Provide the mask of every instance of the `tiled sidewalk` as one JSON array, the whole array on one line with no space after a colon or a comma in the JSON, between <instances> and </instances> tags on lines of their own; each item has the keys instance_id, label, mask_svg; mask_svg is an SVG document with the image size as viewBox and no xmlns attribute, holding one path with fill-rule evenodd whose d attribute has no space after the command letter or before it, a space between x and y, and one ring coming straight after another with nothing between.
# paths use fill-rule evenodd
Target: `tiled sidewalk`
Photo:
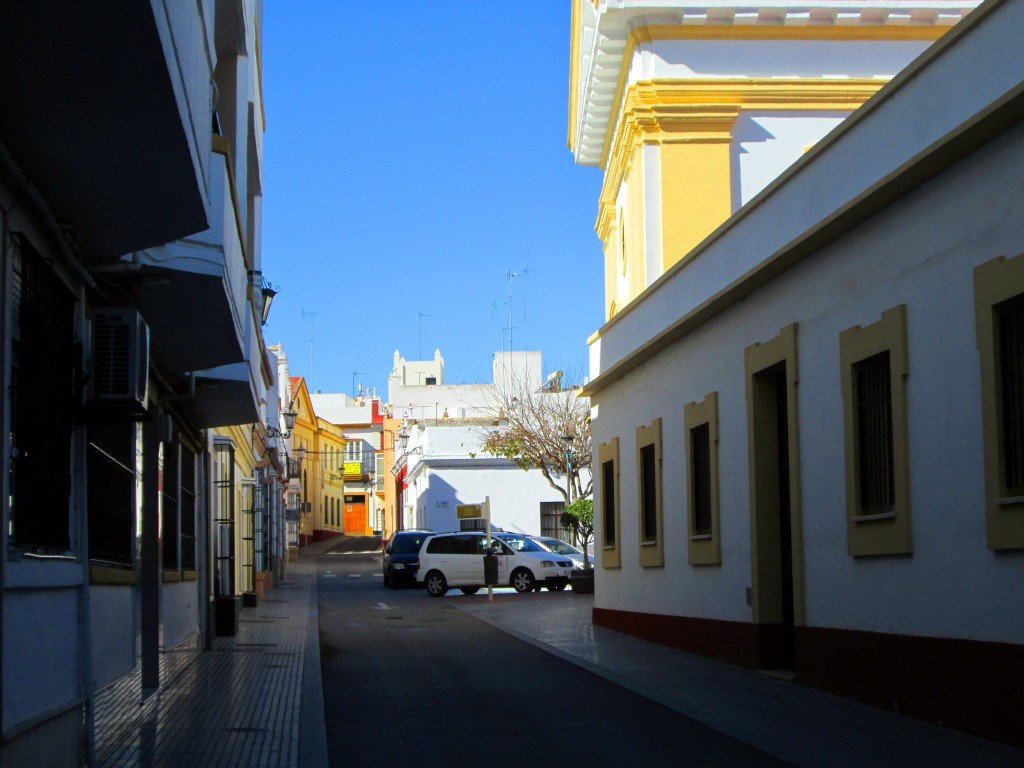
<instances>
[{"instance_id":1,"label":"tiled sidewalk","mask_svg":"<svg viewBox=\"0 0 1024 768\"><path fill-rule=\"evenodd\" d=\"M199 653L193 643L163 652L161 660L163 687L142 702L140 674L126 676L96 696L96 765L101 768L234 766L287 767L326 765L326 752L316 748L322 735L322 703L317 717L299 719L303 703L304 666L316 663L306 682L320 686L318 646L316 640L315 559L310 558L289 564L286 578L253 608L243 609L237 637L216 639L213 650ZM300 760L301 744L314 744ZM300 733L300 724L314 733Z\"/></svg>"}]
</instances>

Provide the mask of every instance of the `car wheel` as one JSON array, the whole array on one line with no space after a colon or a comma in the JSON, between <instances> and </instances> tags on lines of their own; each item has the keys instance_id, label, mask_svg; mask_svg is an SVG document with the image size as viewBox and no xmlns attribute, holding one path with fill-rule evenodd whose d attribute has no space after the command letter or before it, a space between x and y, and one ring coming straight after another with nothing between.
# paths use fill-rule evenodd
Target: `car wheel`
<instances>
[{"instance_id":1,"label":"car wheel","mask_svg":"<svg viewBox=\"0 0 1024 768\"><path fill-rule=\"evenodd\" d=\"M548 591L562 591L566 588L566 584L560 583L559 584L555 584L548 586Z\"/></svg>"},{"instance_id":2,"label":"car wheel","mask_svg":"<svg viewBox=\"0 0 1024 768\"><path fill-rule=\"evenodd\" d=\"M512 587L519 593L524 593L532 591L535 587L534 578L531 572L524 568L518 568L512 573L510 582Z\"/></svg>"},{"instance_id":3,"label":"car wheel","mask_svg":"<svg viewBox=\"0 0 1024 768\"><path fill-rule=\"evenodd\" d=\"M429 595L436 597L442 597L447 593L448 589L447 581L442 573L438 571L432 571L424 578L424 584Z\"/></svg>"},{"instance_id":4,"label":"car wheel","mask_svg":"<svg viewBox=\"0 0 1024 768\"><path fill-rule=\"evenodd\" d=\"M472 595L479 591L479 587L461 587L460 590L463 594L468 595Z\"/></svg>"}]
</instances>

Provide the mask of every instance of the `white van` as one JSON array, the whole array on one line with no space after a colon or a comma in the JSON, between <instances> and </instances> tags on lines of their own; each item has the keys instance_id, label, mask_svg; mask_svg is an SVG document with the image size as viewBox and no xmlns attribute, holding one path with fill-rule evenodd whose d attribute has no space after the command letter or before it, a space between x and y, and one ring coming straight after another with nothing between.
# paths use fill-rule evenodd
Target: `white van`
<instances>
[{"instance_id":1,"label":"white van","mask_svg":"<svg viewBox=\"0 0 1024 768\"><path fill-rule=\"evenodd\" d=\"M486 534L482 532L461 532L457 533L436 534L427 538L420 550L419 557L420 566L416 578L433 597L443 596L451 587L456 587L466 594L472 594L485 585L484 576L484 556L487 550ZM548 552L517 552L499 539L491 539L498 564L498 585L510 585L518 592L527 592L544 587L554 591L564 590L567 585L574 566L571 559Z\"/></svg>"}]
</instances>

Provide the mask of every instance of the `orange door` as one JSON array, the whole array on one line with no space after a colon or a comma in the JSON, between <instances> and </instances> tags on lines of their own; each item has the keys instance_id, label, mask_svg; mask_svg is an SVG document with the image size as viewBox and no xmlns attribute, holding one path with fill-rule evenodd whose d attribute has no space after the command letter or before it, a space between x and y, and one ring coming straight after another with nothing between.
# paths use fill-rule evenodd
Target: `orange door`
<instances>
[{"instance_id":1,"label":"orange door","mask_svg":"<svg viewBox=\"0 0 1024 768\"><path fill-rule=\"evenodd\" d=\"M367 522L365 497L345 495L345 502L343 526L345 535L357 535L361 536L366 534Z\"/></svg>"}]
</instances>

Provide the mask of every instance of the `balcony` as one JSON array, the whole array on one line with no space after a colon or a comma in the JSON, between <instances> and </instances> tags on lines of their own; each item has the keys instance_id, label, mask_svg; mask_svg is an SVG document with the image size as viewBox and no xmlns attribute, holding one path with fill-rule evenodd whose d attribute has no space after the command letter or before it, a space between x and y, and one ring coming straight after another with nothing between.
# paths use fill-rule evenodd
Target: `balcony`
<instances>
[{"instance_id":1,"label":"balcony","mask_svg":"<svg viewBox=\"0 0 1024 768\"><path fill-rule=\"evenodd\" d=\"M5 5L0 31L0 137L30 183L40 192L53 215L81 243L81 258L89 265L113 262L123 254L180 238L207 228L209 205L205 184L210 137L208 105L212 64L205 52L203 21L195 4L152 3L147 0L128 0L104 4L101 13L93 3L35 0Z\"/></svg>"},{"instance_id":2,"label":"balcony","mask_svg":"<svg viewBox=\"0 0 1024 768\"><path fill-rule=\"evenodd\" d=\"M125 274L136 275L139 285L139 309L150 327L152 355L157 366L165 376L174 376L200 370L217 368L245 361L250 353L245 344L248 305L246 263L240 231L238 208L230 181L231 168L226 153L214 152L211 163L210 192L212 202L211 225L199 234L163 246L142 251L105 270L114 273L123 265Z\"/></svg>"}]
</instances>

